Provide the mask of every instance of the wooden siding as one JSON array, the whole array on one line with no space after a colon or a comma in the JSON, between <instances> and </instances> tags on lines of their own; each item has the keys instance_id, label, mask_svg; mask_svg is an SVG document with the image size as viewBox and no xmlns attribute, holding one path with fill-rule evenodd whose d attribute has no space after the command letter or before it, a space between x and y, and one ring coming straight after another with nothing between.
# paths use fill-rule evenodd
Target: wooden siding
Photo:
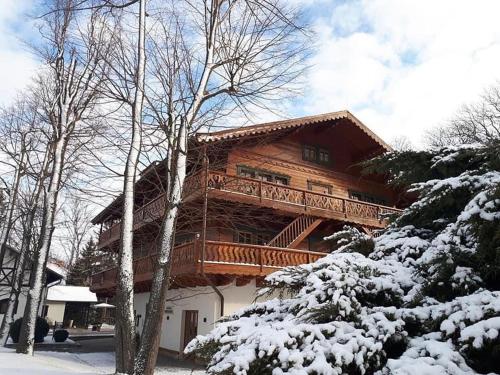
<instances>
[{"instance_id":1,"label":"wooden siding","mask_svg":"<svg viewBox=\"0 0 500 375\"><path fill-rule=\"evenodd\" d=\"M281 142L276 144L257 146L252 149L235 149L230 152L226 169L226 173L236 175L238 165L244 165L255 168L271 171L285 175L290 176L290 186L301 189L309 190L308 181L332 186L332 190L331 195L348 198L350 190L365 192L385 199L390 206L395 203L395 195L386 185L371 181L358 175L349 174L336 170L336 156L333 156L334 160L331 168L324 167L313 163L307 162L302 160L302 149L299 143L287 142Z\"/></svg>"}]
</instances>

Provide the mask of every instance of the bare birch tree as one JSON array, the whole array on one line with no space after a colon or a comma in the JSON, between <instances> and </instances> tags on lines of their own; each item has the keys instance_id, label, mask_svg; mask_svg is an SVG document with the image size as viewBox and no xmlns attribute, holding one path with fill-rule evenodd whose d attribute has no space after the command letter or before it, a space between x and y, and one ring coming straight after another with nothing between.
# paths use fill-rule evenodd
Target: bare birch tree
<instances>
[{"instance_id":1,"label":"bare birch tree","mask_svg":"<svg viewBox=\"0 0 500 375\"><path fill-rule=\"evenodd\" d=\"M446 123L428 131L425 137L426 143L433 147L440 147L452 145L472 143L487 144L492 141L500 139L500 81L485 90L477 102L465 105Z\"/></svg>"},{"instance_id":2,"label":"bare birch tree","mask_svg":"<svg viewBox=\"0 0 500 375\"><path fill-rule=\"evenodd\" d=\"M100 74L101 56L105 55L109 37L104 34L103 19L98 12L92 12L83 29L79 30L74 11L74 2L70 0L58 0L47 4L51 11L43 18L42 35L46 43L39 51L46 64L47 70L38 77L37 94L42 102L41 110L46 121L50 127L51 155L49 167L50 175L43 192L44 202L40 235L34 257L32 281L25 308L19 344L16 349L18 353L32 354L33 350L35 323L41 296L44 271L51 244L58 199L65 162L67 157L68 145L75 140L79 132L84 132L82 126L87 125L85 116L92 109L99 97L102 78Z\"/></svg>"},{"instance_id":3,"label":"bare birch tree","mask_svg":"<svg viewBox=\"0 0 500 375\"><path fill-rule=\"evenodd\" d=\"M66 201L62 210L64 217L63 231L64 237L61 241L62 246L67 256L68 267L71 268L79 257L86 238L88 238L91 227L91 216L88 205L84 202L82 198L78 196L71 196Z\"/></svg>"},{"instance_id":4,"label":"bare birch tree","mask_svg":"<svg viewBox=\"0 0 500 375\"><path fill-rule=\"evenodd\" d=\"M30 259L33 254L33 246L36 245L38 232L36 227L37 219L39 215L45 180L48 176L48 170L51 154L49 144L47 148L43 155L41 161L35 165L34 158L30 161L31 167L29 172L30 176L29 184L34 182L33 189L29 189L23 200L21 207L21 220L20 230L22 234L19 255L12 279L12 284L9 297L7 310L3 318L0 330L0 341L1 345L6 345L10 325L13 321L15 308L18 302L25 278L25 272Z\"/></svg>"},{"instance_id":5,"label":"bare birch tree","mask_svg":"<svg viewBox=\"0 0 500 375\"><path fill-rule=\"evenodd\" d=\"M175 1L165 8L160 20L158 29L152 32L154 49L150 55L154 69L151 89L154 93L150 95L148 101L152 116L163 132L163 147L167 150L166 161L166 207L161 232L161 242L139 349L136 357L134 370L136 374L153 374L157 356L161 327L169 282L169 263L175 240L175 226L182 197L182 188L186 175L188 140L190 134L237 109L245 116L253 110L271 109L269 104L281 99L290 93L304 69L304 59L307 53L308 33L301 23L299 14L278 0L264 1L246 1L214 0L210 1Z\"/></svg>"},{"instance_id":6,"label":"bare birch tree","mask_svg":"<svg viewBox=\"0 0 500 375\"><path fill-rule=\"evenodd\" d=\"M9 160L15 164L15 171L7 214L3 235L3 242L4 246L8 239L12 239L12 230L15 229L12 216L15 210L21 229L25 229L26 198L30 197L37 202L39 197L30 187L33 175L42 171L47 163L45 159L41 167L37 162L37 155L41 149L48 145L39 124L40 120L37 110L37 103L26 92L23 99L19 99L10 107L2 111L0 118L1 139L0 144L0 151L7 155ZM8 330L13 318L15 308L24 278L24 273L29 251L27 247L31 238L30 233L32 228L32 224L27 232L22 231L17 265L12 276L7 310L3 317L0 330L0 344L5 345L8 335ZM39 186L38 181L34 186Z\"/></svg>"},{"instance_id":7,"label":"bare birch tree","mask_svg":"<svg viewBox=\"0 0 500 375\"><path fill-rule=\"evenodd\" d=\"M110 9L115 15L115 22L119 31L113 39L113 50L105 57L109 68L106 90L106 96L115 101L118 106L117 113L121 113L129 125L125 132L129 137L128 151L125 164L122 194L122 214L120 244L120 251L118 255L118 283L116 299L116 309L115 338L116 346L115 353L117 373L132 374L135 354L135 332L133 270L133 220L135 197L135 186L140 158L142 143L143 112L145 89L146 55L145 47L146 29L146 0L135 0L122 2L118 1L101 1L97 6L101 8ZM127 29L123 20L123 12L116 11L125 8L131 10L137 7L136 26L132 31Z\"/></svg>"},{"instance_id":8,"label":"bare birch tree","mask_svg":"<svg viewBox=\"0 0 500 375\"><path fill-rule=\"evenodd\" d=\"M145 47L146 19L146 0L139 0L137 56L137 62L135 78L134 97L132 103L132 127L131 142L125 168L123 191L123 208L120 245L120 250L118 261L118 279L115 334L119 344L116 350L116 372L132 373L135 354L135 323L133 299L134 295L133 276L133 228L135 192L135 184L142 140L142 125L145 82L145 66L146 62Z\"/></svg>"},{"instance_id":9,"label":"bare birch tree","mask_svg":"<svg viewBox=\"0 0 500 375\"><path fill-rule=\"evenodd\" d=\"M3 264L6 248L13 222L13 218L22 177L24 176L30 147L31 139L28 126L34 124L26 123L25 120L27 103L20 100L9 108L2 110L0 114L0 152L7 156L7 160L0 161L13 169L13 173L12 182L9 189L9 199L5 209L4 218L0 227L0 266Z\"/></svg>"}]
</instances>

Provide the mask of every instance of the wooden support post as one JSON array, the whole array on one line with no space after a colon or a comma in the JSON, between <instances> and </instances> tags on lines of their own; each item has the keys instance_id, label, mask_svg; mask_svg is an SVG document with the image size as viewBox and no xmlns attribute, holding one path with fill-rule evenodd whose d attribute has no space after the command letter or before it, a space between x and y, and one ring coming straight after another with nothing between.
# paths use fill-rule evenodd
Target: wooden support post
<instances>
[{"instance_id":1,"label":"wooden support post","mask_svg":"<svg viewBox=\"0 0 500 375\"><path fill-rule=\"evenodd\" d=\"M258 262L260 266L260 274L264 273L263 272L263 264L262 253L263 249L264 248L260 247L258 249Z\"/></svg>"}]
</instances>

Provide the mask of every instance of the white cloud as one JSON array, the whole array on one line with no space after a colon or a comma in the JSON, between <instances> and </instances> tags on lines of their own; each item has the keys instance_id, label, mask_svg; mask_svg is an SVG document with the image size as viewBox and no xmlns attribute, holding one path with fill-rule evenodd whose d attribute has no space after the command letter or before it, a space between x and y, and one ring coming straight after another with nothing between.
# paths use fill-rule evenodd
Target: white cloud
<instances>
[{"instance_id":1,"label":"white cloud","mask_svg":"<svg viewBox=\"0 0 500 375\"><path fill-rule=\"evenodd\" d=\"M497 19L500 12L500 2L495 0L468 1L446 0L435 1L361 0L354 2L347 2L335 8L331 14L320 13L316 23L319 50L313 61L314 65L309 74L309 87L304 102L304 112L309 113L327 112L346 108L351 110L382 137L389 140L398 135L407 135L414 143L419 143L424 130L441 123L451 116L460 105L476 99L483 89L500 79L500 30Z\"/></svg>"},{"instance_id":2,"label":"white cloud","mask_svg":"<svg viewBox=\"0 0 500 375\"><path fill-rule=\"evenodd\" d=\"M23 42L24 29L28 23L25 14L30 10L33 5L33 1L29 0L1 0L0 23L0 104L5 104L10 102L16 94L17 90L21 89L28 84L37 66L37 64Z\"/></svg>"}]
</instances>

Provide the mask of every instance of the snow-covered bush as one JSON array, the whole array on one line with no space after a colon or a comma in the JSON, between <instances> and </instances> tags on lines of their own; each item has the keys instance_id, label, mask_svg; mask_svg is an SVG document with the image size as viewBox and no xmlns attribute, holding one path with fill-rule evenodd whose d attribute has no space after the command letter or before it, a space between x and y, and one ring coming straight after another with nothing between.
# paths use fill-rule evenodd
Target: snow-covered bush
<instances>
[{"instance_id":1,"label":"snow-covered bush","mask_svg":"<svg viewBox=\"0 0 500 375\"><path fill-rule=\"evenodd\" d=\"M330 237L333 252L312 264L286 268L268 276L262 294L285 290L288 297L255 304L226 319L206 336L198 336L185 350L206 357L210 374L380 374L462 374L500 372L500 366L496 358L500 350L500 147L493 145L489 147L467 146L420 152L408 151L389 154L376 159L368 165L368 171L391 174L393 183L409 187L418 195L418 199L378 237L373 239L350 227Z\"/></svg>"},{"instance_id":2,"label":"snow-covered bush","mask_svg":"<svg viewBox=\"0 0 500 375\"><path fill-rule=\"evenodd\" d=\"M39 343L43 342L45 337L47 336L50 329L49 325L45 319L38 316L36 320L35 331L35 335L34 337L35 343ZM19 318L10 325L9 331L9 335L14 343L18 343L21 331L23 318Z\"/></svg>"}]
</instances>

